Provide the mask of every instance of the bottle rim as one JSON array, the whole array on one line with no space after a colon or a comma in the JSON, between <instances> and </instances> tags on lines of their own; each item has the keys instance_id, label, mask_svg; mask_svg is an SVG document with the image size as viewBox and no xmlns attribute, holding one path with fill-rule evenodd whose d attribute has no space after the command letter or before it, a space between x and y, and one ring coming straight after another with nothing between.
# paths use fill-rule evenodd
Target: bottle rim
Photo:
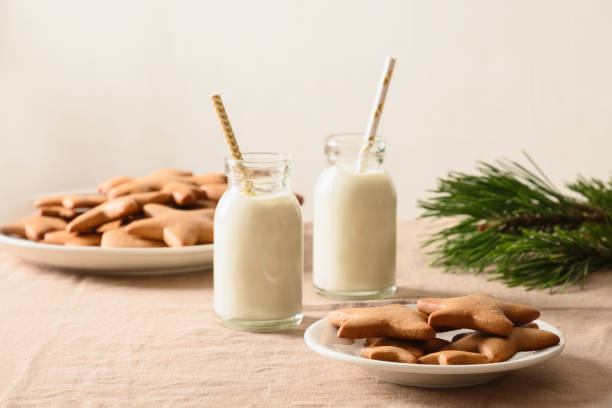
<instances>
[{"instance_id":1,"label":"bottle rim","mask_svg":"<svg viewBox=\"0 0 612 408\"><path fill-rule=\"evenodd\" d=\"M342 147L344 146L349 147L349 146L353 147L357 146L361 147L365 144L364 139L363 133L354 132L352 133L349 132L345 133L337 133L328 135L325 139L325 145L331 147ZM373 141L369 141L368 145L375 148L375 150L383 149L385 147L386 141L381 135L376 135Z\"/></svg>"},{"instance_id":2,"label":"bottle rim","mask_svg":"<svg viewBox=\"0 0 612 408\"><path fill-rule=\"evenodd\" d=\"M242 154L242 159L236 159L226 155L226 164L230 166L239 165L247 167L253 166L254 167L265 167L266 165L277 166L284 163L287 167L291 161L291 155L286 153L260 152L246 152Z\"/></svg>"}]
</instances>

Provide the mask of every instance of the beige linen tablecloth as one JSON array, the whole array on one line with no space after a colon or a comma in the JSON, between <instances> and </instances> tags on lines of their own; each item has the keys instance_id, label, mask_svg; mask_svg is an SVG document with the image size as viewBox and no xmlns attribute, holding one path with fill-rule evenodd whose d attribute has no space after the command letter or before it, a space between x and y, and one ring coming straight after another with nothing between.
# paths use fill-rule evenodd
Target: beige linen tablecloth
<instances>
[{"instance_id":1,"label":"beige linen tablecloth","mask_svg":"<svg viewBox=\"0 0 612 408\"><path fill-rule=\"evenodd\" d=\"M218 406L539 406L612 406L612 273L595 274L588 279L583 291L573 287L558 296L539 291L526 292L523 288L509 289L482 276L444 274L427 266L427 258L417 244L429 228L423 221L402 221L399 230L397 301L413 302L421 296L452 296L484 291L510 301L525 303L541 309L543 318L567 334L567 347L559 357L541 365L517 371L488 384L460 389L420 389L377 381L359 369L321 357L308 349L302 340L305 328L334 308L348 305L322 299L313 292L311 270L312 238L310 224L306 229L304 292L304 323L297 329L279 333L259 334L232 331L218 326L212 315L213 296L211 271L184 275L148 278L118 278L73 274L31 265L5 253L0 254L0 406L16 407L125 406L165 407Z\"/></svg>"}]
</instances>

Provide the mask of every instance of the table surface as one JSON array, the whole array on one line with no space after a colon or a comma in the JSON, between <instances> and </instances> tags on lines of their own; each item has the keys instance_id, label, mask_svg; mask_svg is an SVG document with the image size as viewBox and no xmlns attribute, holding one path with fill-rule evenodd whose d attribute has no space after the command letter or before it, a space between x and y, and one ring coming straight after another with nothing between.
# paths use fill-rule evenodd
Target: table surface
<instances>
[{"instance_id":1,"label":"table surface","mask_svg":"<svg viewBox=\"0 0 612 408\"><path fill-rule=\"evenodd\" d=\"M433 226L423 221L402 220L398 232L398 291L393 301L413 303L420 297L446 297L484 291L505 300L536 306L542 311L542 318L565 332L568 346L560 356L541 365L513 372L488 384L459 389L420 389L377 381L358 368L324 358L309 350L302 339L306 327L326 315L329 310L354 304L324 300L313 292L311 272L312 236L310 223L305 230L304 323L298 328L283 332L267 334L237 332L220 327L213 318L212 272L148 278L116 278L67 273L28 264L8 254L0 253L0 406L156 406L465 406L612 406L612 273L597 273L588 279L583 290L571 288L560 294L506 287L483 276L443 273L427 266L427 257L419 245Z\"/></svg>"}]
</instances>

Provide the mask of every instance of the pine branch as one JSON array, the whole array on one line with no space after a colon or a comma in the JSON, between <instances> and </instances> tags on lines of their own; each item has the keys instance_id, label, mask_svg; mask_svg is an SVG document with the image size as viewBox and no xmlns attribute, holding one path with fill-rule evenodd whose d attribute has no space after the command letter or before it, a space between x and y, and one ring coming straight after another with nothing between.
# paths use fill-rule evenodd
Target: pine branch
<instances>
[{"instance_id":1,"label":"pine branch","mask_svg":"<svg viewBox=\"0 0 612 408\"><path fill-rule=\"evenodd\" d=\"M492 274L494 279L500 279L510 286L524 286L528 289L543 288L558 291L571 284L582 283L589 273L612 266L612 184L596 179L580 179L566 186L578 196L566 195L557 190L531 159L527 156L536 171L530 170L516 162L503 161L495 165L480 162L475 175L453 172L439 181L432 198L417 203L425 211L421 216L434 218L451 217L457 220L453 225L434 234L423 246L433 246L433 265L443 267L447 270Z\"/></svg>"}]
</instances>

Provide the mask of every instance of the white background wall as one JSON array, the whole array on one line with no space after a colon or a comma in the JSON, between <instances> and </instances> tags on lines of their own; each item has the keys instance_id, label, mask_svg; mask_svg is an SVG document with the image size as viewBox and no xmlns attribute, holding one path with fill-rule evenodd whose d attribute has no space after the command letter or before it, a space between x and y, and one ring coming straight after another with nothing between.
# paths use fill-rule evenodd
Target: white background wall
<instances>
[{"instance_id":1,"label":"white background wall","mask_svg":"<svg viewBox=\"0 0 612 408\"><path fill-rule=\"evenodd\" d=\"M401 216L417 216L415 201L449 170L471 170L476 160L489 160L499 157L520 158L522 148L528 151L555 181L572 179L577 173L608 178L612 167L612 1L334 1L330 0L240 1L168 1L0 0L0 199L31 193L93 185L109 175L144 173L164 166L205 171L221 170L226 148L208 97L214 92L221 92L243 151L286 151L294 154L294 188L310 198L316 178L324 165L321 140L329 133L364 130L385 55L394 55L398 61L379 131L389 139L388 166L397 186ZM304 208L307 219L312 216L311 199Z\"/></svg>"}]
</instances>

